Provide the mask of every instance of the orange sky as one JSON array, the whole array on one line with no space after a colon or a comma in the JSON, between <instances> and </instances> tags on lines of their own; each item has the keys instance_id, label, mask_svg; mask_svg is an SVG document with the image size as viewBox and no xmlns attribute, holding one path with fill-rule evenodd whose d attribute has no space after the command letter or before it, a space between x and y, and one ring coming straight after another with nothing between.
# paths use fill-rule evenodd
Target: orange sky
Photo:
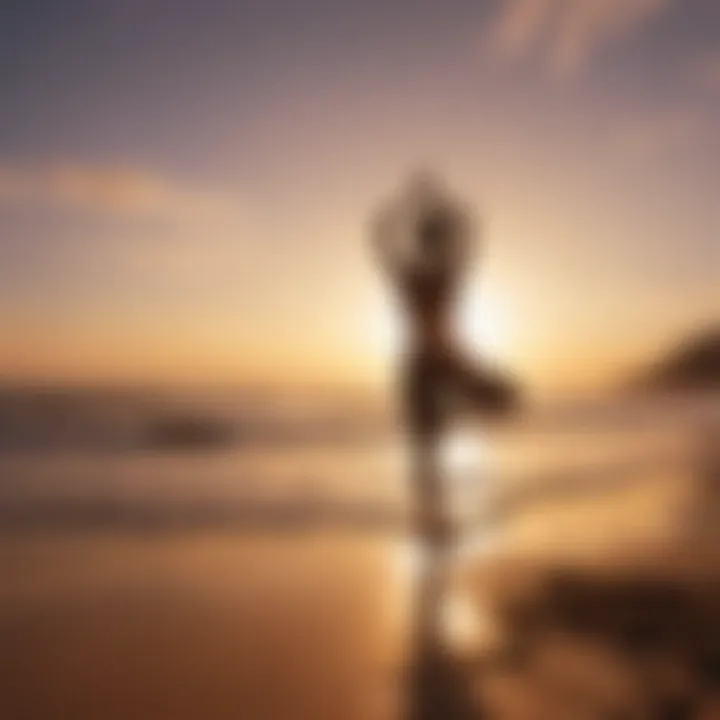
<instances>
[{"instance_id":1,"label":"orange sky","mask_svg":"<svg viewBox=\"0 0 720 720\"><path fill-rule=\"evenodd\" d=\"M225 3L208 0L201 24L188 6L153 5L142 19L129 12L87 14L81 0L70 0L66 23L48 12L14 12L0 31L0 59L10 69L6 112L0 118L0 375L12 379L275 382L382 382L397 351L398 335L388 296L368 253L366 225L373 208L417 166L437 168L463 197L477 206L485 224L484 249L460 323L467 339L538 387L589 386L615 378L675 340L720 317L718 297L720 211L714 197L720 179L717 39L720 35L718 5L710 2L503 0L477 4L448 0L442 13L425 3L375 0L331 12L318 0L280 1L272 11L240 1L229 15Z\"/></svg>"}]
</instances>

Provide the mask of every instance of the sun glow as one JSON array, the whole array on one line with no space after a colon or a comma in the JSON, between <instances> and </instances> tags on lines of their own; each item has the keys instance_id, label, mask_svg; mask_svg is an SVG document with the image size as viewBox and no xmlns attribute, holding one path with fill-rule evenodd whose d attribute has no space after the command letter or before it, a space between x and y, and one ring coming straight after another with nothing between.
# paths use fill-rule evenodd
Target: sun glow
<instances>
[{"instance_id":1,"label":"sun glow","mask_svg":"<svg viewBox=\"0 0 720 720\"><path fill-rule=\"evenodd\" d=\"M449 473L469 471L478 469L487 459L488 453L488 446L482 436L477 432L458 430L450 435L444 444L441 461Z\"/></svg>"},{"instance_id":2,"label":"sun glow","mask_svg":"<svg viewBox=\"0 0 720 720\"><path fill-rule=\"evenodd\" d=\"M482 353L487 354L494 359L500 358L507 353L511 342L510 324L507 311L503 308L497 299L477 286L472 286L460 309L458 323L462 336Z\"/></svg>"},{"instance_id":3,"label":"sun glow","mask_svg":"<svg viewBox=\"0 0 720 720\"><path fill-rule=\"evenodd\" d=\"M479 288L473 286L465 298L458 312L457 325L462 342L467 343L479 352L494 359L501 358L508 353L512 342L511 322L507 311L497 299ZM374 299L368 306L361 324L367 343L368 354L374 357L385 358L397 357L403 350L405 335L405 327L399 311L395 304L386 297L380 297Z\"/></svg>"},{"instance_id":4,"label":"sun glow","mask_svg":"<svg viewBox=\"0 0 720 720\"><path fill-rule=\"evenodd\" d=\"M481 642L486 631L480 611L470 599L462 595L453 594L446 597L442 607L441 623L449 643L458 651L469 650Z\"/></svg>"},{"instance_id":5,"label":"sun glow","mask_svg":"<svg viewBox=\"0 0 720 720\"><path fill-rule=\"evenodd\" d=\"M449 591L442 602L438 620L446 638L453 648L459 651L469 650L483 642L488 630L481 610L468 596ZM391 556L392 571L398 581L398 586L405 588L409 595L402 593L402 605L406 609L412 605L412 593L422 569L423 562L422 547L417 543L409 540L394 546Z\"/></svg>"}]
</instances>

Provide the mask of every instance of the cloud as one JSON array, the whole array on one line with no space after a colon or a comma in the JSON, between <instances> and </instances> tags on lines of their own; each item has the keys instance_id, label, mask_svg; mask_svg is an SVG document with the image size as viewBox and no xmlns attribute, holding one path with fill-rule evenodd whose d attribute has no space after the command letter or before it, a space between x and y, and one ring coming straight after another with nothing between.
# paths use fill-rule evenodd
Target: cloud
<instances>
[{"instance_id":1,"label":"cloud","mask_svg":"<svg viewBox=\"0 0 720 720\"><path fill-rule=\"evenodd\" d=\"M491 23L486 40L493 54L505 60L514 61L525 59L534 54L539 56L543 65L556 74L567 75L575 73L581 69L595 56L620 39L635 32L668 9L673 0L500 0L499 12Z\"/></svg>"},{"instance_id":2,"label":"cloud","mask_svg":"<svg viewBox=\"0 0 720 720\"><path fill-rule=\"evenodd\" d=\"M229 215L237 212L235 200L227 194L207 192L188 187L169 178L137 168L117 165L95 165L62 162L32 164L0 163L0 204L78 210L100 214L175 217L186 217L190 215Z\"/></svg>"}]
</instances>

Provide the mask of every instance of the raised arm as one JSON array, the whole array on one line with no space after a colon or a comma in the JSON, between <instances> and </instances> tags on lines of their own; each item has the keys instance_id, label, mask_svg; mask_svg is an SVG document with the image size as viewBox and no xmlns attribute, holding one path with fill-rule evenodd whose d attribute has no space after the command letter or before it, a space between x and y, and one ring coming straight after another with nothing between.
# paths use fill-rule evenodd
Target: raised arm
<instances>
[{"instance_id":1,"label":"raised arm","mask_svg":"<svg viewBox=\"0 0 720 720\"><path fill-rule=\"evenodd\" d=\"M450 262L456 275L460 276L466 273L479 255L480 237L480 230L475 217L470 207L460 204L452 205L455 226L450 251Z\"/></svg>"},{"instance_id":2,"label":"raised arm","mask_svg":"<svg viewBox=\"0 0 720 720\"><path fill-rule=\"evenodd\" d=\"M429 206L421 211L416 230L419 267L426 273L450 280L462 276L468 268L472 259L475 239L471 213L469 209L446 198L438 198Z\"/></svg>"}]
</instances>

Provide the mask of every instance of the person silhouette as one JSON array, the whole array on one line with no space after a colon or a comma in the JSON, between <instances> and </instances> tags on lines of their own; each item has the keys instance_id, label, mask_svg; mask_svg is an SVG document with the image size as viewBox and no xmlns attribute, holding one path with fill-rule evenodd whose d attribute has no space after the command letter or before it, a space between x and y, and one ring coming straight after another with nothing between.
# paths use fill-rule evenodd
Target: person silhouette
<instances>
[{"instance_id":1,"label":"person silhouette","mask_svg":"<svg viewBox=\"0 0 720 720\"><path fill-rule=\"evenodd\" d=\"M418 526L422 538L439 542L450 532L436 466L438 449L452 411L466 408L490 418L506 413L515 405L516 395L513 383L498 372L470 360L460 347L453 321L455 306L477 244L472 214L464 205L451 199L440 183L431 175L421 174L412 179L405 195L397 202L382 208L376 217L373 229L373 242L381 263L396 288L409 328L409 336L402 369L401 398L416 465L415 475Z\"/></svg>"},{"instance_id":2,"label":"person silhouette","mask_svg":"<svg viewBox=\"0 0 720 720\"><path fill-rule=\"evenodd\" d=\"M461 349L452 320L463 280L474 254L476 239L470 212L462 205L452 200L432 176L420 175L411 182L408 193L399 202L381 209L375 220L372 239L381 262L397 290L410 329L402 370L402 402L415 466L413 476L417 531L423 546L422 563L417 583L408 684L407 720L471 720L482 716L474 706L467 676L461 671L442 639L441 610L446 589L453 542L453 527L446 509L438 451L450 417L457 406L465 406L486 416L496 416L513 408L516 396L511 380L477 362L471 362Z\"/></svg>"}]
</instances>

